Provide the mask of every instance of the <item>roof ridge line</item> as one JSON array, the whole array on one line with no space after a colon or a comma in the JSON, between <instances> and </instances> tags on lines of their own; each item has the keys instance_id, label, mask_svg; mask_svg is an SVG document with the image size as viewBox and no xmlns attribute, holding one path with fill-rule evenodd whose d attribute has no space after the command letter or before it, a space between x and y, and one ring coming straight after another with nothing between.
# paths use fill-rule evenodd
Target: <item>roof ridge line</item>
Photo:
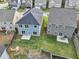
<instances>
[{"instance_id":1,"label":"roof ridge line","mask_svg":"<svg viewBox=\"0 0 79 59\"><path fill-rule=\"evenodd\" d=\"M32 16L34 17L36 22L39 24L39 22L35 19L37 18L33 16L35 15L31 12Z\"/></svg>"}]
</instances>

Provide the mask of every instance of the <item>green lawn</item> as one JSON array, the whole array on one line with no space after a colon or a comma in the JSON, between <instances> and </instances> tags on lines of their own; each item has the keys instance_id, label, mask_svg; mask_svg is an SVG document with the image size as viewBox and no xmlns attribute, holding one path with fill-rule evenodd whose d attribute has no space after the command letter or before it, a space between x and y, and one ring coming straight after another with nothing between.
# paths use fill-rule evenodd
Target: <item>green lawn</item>
<instances>
[{"instance_id":1,"label":"green lawn","mask_svg":"<svg viewBox=\"0 0 79 59\"><path fill-rule=\"evenodd\" d=\"M55 54L63 56L68 57L75 59L77 59L76 54L74 50L74 48L72 42L68 43L70 44L61 43L56 41L56 37L52 36L44 35L44 34L39 37L31 37L31 40L27 41L28 40L20 40L18 39L14 40L13 44L11 45L15 47L17 46L24 47L26 47L28 49L34 49L41 50L42 49L46 51L49 51Z\"/></svg>"},{"instance_id":2,"label":"green lawn","mask_svg":"<svg viewBox=\"0 0 79 59\"><path fill-rule=\"evenodd\" d=\"M27 9L25 7L21 7L16 11L21 12L23 12Z\"/></svg>"},{"instance_id":3,"label":"green lawn","mask_svg":"<svg viewBox=\"0 0 79 59\"><path fill-rule=\"evenodd\" d=\"M40 50L42 49L46 51L48 51L55 54L71 58L73 59L77 59L76 53L73 46L73 44L72 41L69 41L70 43L69 44L61 43L56 41L56 37L55 36L49 36L49 35L46 35L44 31L43 30L40 37L34 37L33 35L30 40L21 40L20 37L17 34L15 40L13 41L12 45L11 45L12 47L16 47L16 46L22 47L22 50L23 48L26 48L24 49L24 53L26 51L27 48L28 50L33 49L33 50ZM25 59L27 58L25 57L26 55L25 54L22 54L21 56L22 56L21 58L18 59L22 59L22 57ZM44 22L43 26L46 26L47 25L46 22ZM47 18L46 17L44 17L44 21L47 21ZM14 57L14 59L17 59ZM19 55L20 56L20 55Z\"/></svg>"}]
</instances>

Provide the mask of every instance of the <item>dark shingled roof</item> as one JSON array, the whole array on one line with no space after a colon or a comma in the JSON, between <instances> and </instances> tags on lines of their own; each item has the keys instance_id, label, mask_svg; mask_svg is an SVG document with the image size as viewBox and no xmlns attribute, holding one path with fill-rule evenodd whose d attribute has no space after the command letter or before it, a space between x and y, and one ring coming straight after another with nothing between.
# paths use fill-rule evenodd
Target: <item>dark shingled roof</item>
<instances>
[{"instance_id":1,"label":"dark shingled roof","mask_svg":"<svg viewBox=\"0 0 79 59\"><path fill-rule=\"evenodd\" d=\"M77 27L77 11L75 9L67 8L52 8L50 11L48 23L49 25L50 23L53 24L61 25L68 26Z\"/></svg>"},{"instance_id":2,"label":"dark shingled roof","mask_svg":"<svg viewBox=\"0 0 79 59\"><path fill-rule=\"evenodd\" d=\"M17 23L20 24L18 23L22 24L26 24L37 25L38 24L39 25L37 21L35 19L31 13L28 13L28 14L20 19Z\"/></svg>"},{"instance_id":3,"label":"dark shingled roof","mask_svg":"<svg viewBox=\"0 0 79 59\"><path fill-rule=\"evenodd\" d=\"M6 10L0 9L0 21L5 22L3 21L8 21L12 22L14 17L15 11L16 10Z\"/></svg>"},{"instance_id":4,"label":"dark shingled roof","mask_svg":"<svg viewBox=\"0 0 79 59\"><path fill-rule=\"evenodd\" d=\"M6 48L4 46L0 46L0 56L1 56Z\"/></svg>"},{"instance_id":5,"label":"dark shingled roof","mask_svg":"<svg viewBox=\"0 0 79 59\"><path fill-rule=\"evenodd\" d=\"M19 24L24 24L37 25L41 25L42 23L43 12L39 9L38 8L34 8L24 13L22 18L16 23Z\"/></svg>"}]
</instances>

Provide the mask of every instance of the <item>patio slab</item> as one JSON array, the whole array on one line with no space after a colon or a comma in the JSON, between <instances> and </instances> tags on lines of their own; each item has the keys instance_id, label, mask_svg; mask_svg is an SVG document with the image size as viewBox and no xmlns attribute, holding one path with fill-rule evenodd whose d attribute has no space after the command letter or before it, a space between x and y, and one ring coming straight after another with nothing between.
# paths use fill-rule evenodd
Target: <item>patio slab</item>
<instances>
[{"instance_id":1,"label":"patio slab","mask_svg":"<svg viewBox=\"0 0 79 59\"><path fill-rule=\"evenodd\" d=\"M57 41L65 43L69 43L68 40L68 38L62 38L61 36L57 36Z\"/></svg>"},{"instance_id":2,"label":"patio slab","mask_svg":"<svg viewBox=\"0 0 79 59\"><path fill-rule=\"evenodd\" d=\"M32 35L24 35L20 38L23 40L30 40L31 36Z\"/></svg>"}]
</instances>

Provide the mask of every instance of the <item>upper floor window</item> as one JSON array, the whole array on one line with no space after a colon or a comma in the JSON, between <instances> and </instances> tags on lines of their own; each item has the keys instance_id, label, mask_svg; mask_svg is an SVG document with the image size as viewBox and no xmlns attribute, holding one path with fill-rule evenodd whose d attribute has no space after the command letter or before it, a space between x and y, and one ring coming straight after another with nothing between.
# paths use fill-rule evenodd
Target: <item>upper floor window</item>
<instances>
[{"instance_id":1,"label":"upper floor window","mask_svg":"<svg viewBox=\"0 0 79 59\"><path fill-rule=\"evenodd\" d=\"M19 25L19 27L22 27L22 25Z\"/></svg>"},{"instance_id":2,"label":"upper floor window","mask_svg":"<svg viewBox=\"0 0 79 59\"><path fill-rule=\"evenodd\" d=\"M53 24L51 25L55 27L57 25Z\"/></svg>"},{"instance_id":3,"label":"upper floor window","mask_svg":"<svg viewBox=\"0 0 79 59\"><path fill-rule=\"evenodd\" d=\"M38 26L35 25L34 27L36 28Z\"/></svg>"},{"instance_id":4,"label":"upper floor window","mask_svg":"<svg viewBox=\"0 0 79 59\"><path fill-rule=\"evenodd\" d=\"M26 25L25 24L25 28L28 28L30 26Z\"/></svg>"},{"instance_id":5,"label":"upper floor window","mask_svg":"<svg viewBox=\"0 0 79 59\"><path fill-rule=\"evenodd\" d=\"M55 24L52 24L53 27L57 28L59 27Z\"/></svg>"}]
</instances>

